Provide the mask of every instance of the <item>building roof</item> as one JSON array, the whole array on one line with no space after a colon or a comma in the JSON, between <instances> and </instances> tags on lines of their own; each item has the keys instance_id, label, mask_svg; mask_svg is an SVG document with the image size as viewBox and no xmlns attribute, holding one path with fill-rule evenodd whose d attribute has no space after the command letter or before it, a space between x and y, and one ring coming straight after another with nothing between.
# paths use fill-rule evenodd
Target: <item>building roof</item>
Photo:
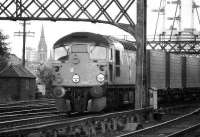
<instances>
[{"instance_id":1,"label":"building roof","mask_svg":"<svg viewBox=\"0 0 200 137\"><path fill-rule=\"evenodd\" d=\"M17 65L22 63L22 60L14 54L9 54L9 62L13 64Z\"/></svg>"},{"instance_id":2,"label":"building roof","mask_svg":"<svg viewBox=\"0 0 200 137\"><path fill-rule=\"evenodd\" d=\"M5 77L10 78L18 78L20 77L23 78L21 77L26 78L35 78L35 76L29 71L21 65L16 65L10 64L10 65L4 68L0 73L0 78L7 78Z\"/></svg>"}]
</instances>

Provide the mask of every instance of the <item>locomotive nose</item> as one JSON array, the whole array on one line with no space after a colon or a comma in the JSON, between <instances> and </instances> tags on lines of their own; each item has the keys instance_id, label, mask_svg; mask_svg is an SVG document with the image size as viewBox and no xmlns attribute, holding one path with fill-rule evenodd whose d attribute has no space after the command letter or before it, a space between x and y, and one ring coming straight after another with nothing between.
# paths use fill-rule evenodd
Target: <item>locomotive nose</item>
<instances>
[{"instance_id":1,"label":"locomotive nose","mask_svg":"<svg viewBox=\"0 0 200 137\"><path fill-rule=\"evenodd\" d=\"M72 63L75 64L75 65L80 63L80 58L79 60L78 56L74 56L72 59Z\"/></svg>"}]
</instances>

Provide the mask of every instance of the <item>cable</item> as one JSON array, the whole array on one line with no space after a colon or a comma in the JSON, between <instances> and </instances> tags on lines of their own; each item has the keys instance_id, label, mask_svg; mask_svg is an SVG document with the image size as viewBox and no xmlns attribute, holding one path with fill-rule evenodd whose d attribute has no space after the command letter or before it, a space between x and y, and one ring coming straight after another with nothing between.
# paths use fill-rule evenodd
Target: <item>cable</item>
<instances>
[{"instance_id":1,"label":"cable","mask_svg":"<svg viewBox=\"0 0 200 137\"><path fill-rule=\"evenodd\" d=\"M199 23L200 25L200 19L197 7L196 10Z\"/></svg>"},{"instance_id":2,"label":"cable","mask_svg":"<svg viewBox=\"0 0 200 137\"><path fill-rule=\"evenodd\" d=\"M177 3L175 12L175 16L174 16L172 28L170 36L170 40L168 41L171 41L171 39L173 31L174 25L176 18L177 11L178 7L179 4Z\"/></svg>"},{"instance_id":3,"label":"cable","mask_svg":"<svg viewBox=\"0 0 200 137\"><path fill-rule=\"evenodd\" d=\"M162 4L162 0L160 0L160 2L158 14L156 24L156 28L155 29L153 41L155 40L156 32L157 32L158 22L160 14L161 4Z\"/></svg>"}]
</instances>

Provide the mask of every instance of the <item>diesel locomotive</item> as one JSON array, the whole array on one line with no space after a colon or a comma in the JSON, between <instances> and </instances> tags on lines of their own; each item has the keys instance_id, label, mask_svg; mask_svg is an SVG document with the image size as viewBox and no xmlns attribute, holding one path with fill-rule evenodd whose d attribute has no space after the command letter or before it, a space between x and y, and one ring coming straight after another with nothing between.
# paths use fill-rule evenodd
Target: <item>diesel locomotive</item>
<instances>
[{"instance_id":1,"label":"diesel locomotive","mask_svg":"<svg viewBox=\"0 0 200 137\"><path fill-rule=\"evenodd\" d=\"M56 106L59 111L68 112L82 112L86 111L93 112L98 112L107 109L115 109L127 106L134 107L136 70L136 46L131 42L108 36L87 32L76 32L65 36L60 39L54 44L55 58L56 60L53 65L55 76L53 83L54 88L53 92L56 98ZM159 103L176 103L180 101L199 100L200 96L200 59L196 57L185 57L160 51L148 50L147 53L147 84L148 88L156 89L158 92Z\"/></svg>"},{"instance_id":2,"label":"diesel locomotive","mask_svg":"<svg viewBox=\"0 0 200 137\"><path fill-rule=\"evenodd\" d=\"M56 61L53 65L55 72L55 79L53 83L54 88L53 92L57 99L57 108L61 111L81 112L88 111L97 112L102 110L106 108L117 108L126 104L134 105L135 71L135 67L136 49L131 43L108 36L86 32L77 32L65 36L57 41L54 45L55 57Z\"/></svg>"}]
</instances>

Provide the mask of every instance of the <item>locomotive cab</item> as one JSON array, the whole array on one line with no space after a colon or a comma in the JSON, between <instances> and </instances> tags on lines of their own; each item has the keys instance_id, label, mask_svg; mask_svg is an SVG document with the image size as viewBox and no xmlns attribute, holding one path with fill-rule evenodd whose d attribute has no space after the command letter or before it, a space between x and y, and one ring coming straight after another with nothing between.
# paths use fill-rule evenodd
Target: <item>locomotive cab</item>
<instances>
[{"instance_id":1,"label":"locomotive cab","mask_svg":"<svg viewBox=\"0 0 200 137\"><path fill-rule=\"evenodd\" d=\"M56 75L56 79L57 78L54 82L56 85L60 83L61 85L76 86L92 86L105 84L103 83L107 81L106 75L107 49L108 48L101 46L97 46L92 43L73 43L68 46L63 46L55 49L55 58L57 62L53 64ZM64 80L64 81L60 82L60 78L61 80L63 76ZM62 76L60 75L62 72ZM92 77L95 76L96 74L96 77ZM90 67L87 66L89 65Z\"/></svg>"},{"instance_id":2,"label":"locomotive cab","mask_svg":"<svg viewBox=\"0 0 200 137\"><path fill-rule=\"evenodd\" d=\"M53 92L56 97L62 100L67 100L68 104L67 105L68 107L65 106L65 110L82 112L88 109L92 110L91 109L92 105L89 106L87 105L92 103L96 105L99 101L102 105L102 98L104 103L105 102L103 86L107 81L107 73L106 75L107 70L106 66L107 56L107 48L103 45L97 45L94 43L85 43L75 42L71 43L55 48L55 58L58 63L54 64L55 76L55 80L53 84L55 87ZM62 106L64 106L62 101ZM102 108L106 105L103 103L104 106ZM98 108L98 112L99 110L100 108ZM96 101L96 103L93 102Z\"/></svg>"}]
</instances>

